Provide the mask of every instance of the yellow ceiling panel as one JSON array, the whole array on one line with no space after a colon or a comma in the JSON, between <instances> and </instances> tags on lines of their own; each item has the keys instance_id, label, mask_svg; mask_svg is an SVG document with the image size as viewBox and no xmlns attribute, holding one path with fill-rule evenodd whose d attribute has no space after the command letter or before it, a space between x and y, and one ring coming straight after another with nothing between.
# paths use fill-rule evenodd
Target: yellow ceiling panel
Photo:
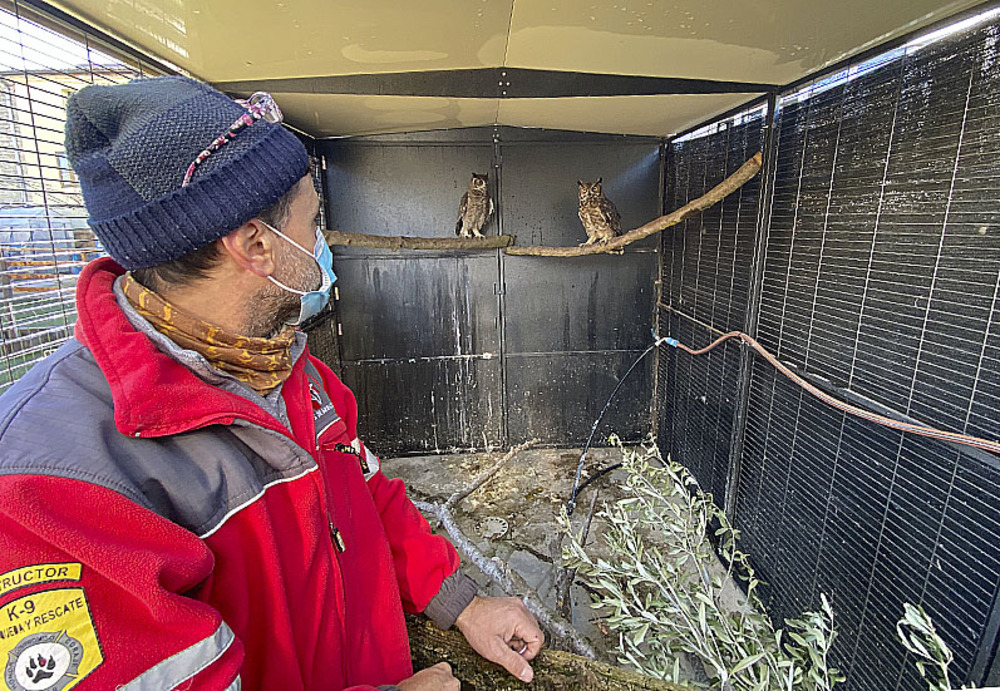
<instances>
[{"instance_id":1,"label":"yellow ceiling panel","mask_svg":"<svg viewBox=\"0 0 1000 691\"><path fill-rule=\"evenodd\" d=\"M844 58L975 5L980 0L838 0L726 0L604 0L598 3L575 0L516 0L505 66L526 68L786 84Z\"/></svg>"},{"instance_id":2,"label":"yellow ceiling panel","mask_svg":"<svg viewBox=\"0 0 1000 691\"><path fill-rule=\"evenodd\" d=\"M288 123L316 137L391 133L492 125L496 118L497 104L496 99L466 99L422 97L346 95L308 94L283 94L275 92L273 96L281 108Z\"/></svg>"},{"instance_id":3,"label":"yellow ceiling panel","mask_svg":"<svg viewBox=\"0 0 1000 691\"><path fill-rule=\"evenodd\" d=\"M426 0L414 4L377 0L49 0L60 9L198 77L214 83L502 67L785 85L847 57L978 4L978 0L665 0ZM751 98L745 94L581 97L495 100L488 91L453 92L477 98L326 94L322 91L352 90L335 79L311 87L273 84L276 93L292 124L315 136L398 132L493 124L499 118L501 124L592 131L666 135L696 124ZM379 84L363 77L350 83Z\"/></svg>"},{"instance_id":4,"label":"yellow ceiling panel","mask_svg":"<svg viewBox=\"0 0 1000 691\"><path fill-rule=\"evenodd\" d=\"M668 136L693 126L712 116L736 107L753 99L755 94L673 95L501 100L387 96L303 94L277 93L273 95L285 114L287 123L318 137L395 133L492 125L494 124L567 130L655 136Z\"/></svg>"},{"instance_id":5,"label":"yellow ceiling panel","mask_svg":"<svg viewBox=\"0 0 1000 691\"><path fill-rule=\"evenodd\" d=\"M360 0L55 0L54 5L210 81L454 69L498 66L784 84L879 43L978 4L978 0L839 0L743 0L739 2L716 0L424 0L419 3Z\"/></svg>"},{"instance_id":6,"label":"yellow ceiling panel","mask_svg":"<svg viewBox=\"0 0 1000 691\"><path fill-rule=\"evenodd\" d=\"M753 99L754 94L713 94L709 95L668 95L506 100L500 102L499 123L506 125L608 133L645 135L662 137L671 135L698 124L706 119L736 107Z\"/></svg>"},{"instance_id":7,"label":"yellow ceiling panel","mask_svg":"<svg viewBox=\"0 0 1000 691\"><path fill-rule=\"evenodd\" d=\"M418 3L390 2L386 0L96 0L54 0L54 6L211 82L252 79L487 67L502 65L513 0L422 0Z\"/></svg>"}]
</instances>

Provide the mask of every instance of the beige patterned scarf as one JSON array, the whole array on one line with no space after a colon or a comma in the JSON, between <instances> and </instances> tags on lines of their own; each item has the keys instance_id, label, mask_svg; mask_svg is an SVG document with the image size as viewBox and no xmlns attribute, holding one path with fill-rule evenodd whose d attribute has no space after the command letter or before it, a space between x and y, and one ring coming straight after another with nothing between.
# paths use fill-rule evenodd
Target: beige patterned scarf
<instances>
[{"instance_id":1,"label":"beige patterned scarf","mask_svg":"<svg viewBox=\"0 0 1000 691\"><path fill-rule=\"evenodd\" d=\"M159 331L179 346L199 353L215 368L228 373L250 386L264 396L287 379L292 370L291 347L295 339L295 331L290 325L274 338L269 339L231 334L216 326L182 311L136 281L130 272L124 276L122 287L124 294L132 306Z\"/></svg>"}]
</instances>

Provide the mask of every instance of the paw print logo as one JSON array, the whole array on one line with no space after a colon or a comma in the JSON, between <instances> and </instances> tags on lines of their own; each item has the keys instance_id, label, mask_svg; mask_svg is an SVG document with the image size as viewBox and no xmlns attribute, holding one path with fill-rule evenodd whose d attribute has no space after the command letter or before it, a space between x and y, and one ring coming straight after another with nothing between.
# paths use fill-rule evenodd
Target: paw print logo
<instances>
[{"instance_id":1,"label":"paw print logo","mask_svg":"<svg viewBox=\"0 0 1000 691\"><path fill-rule=\"evenodd\" d=\"M9 654L9 660L3 675L3 680L10 691L61 691L76 677L83 654L82 644L64 631L33 634L22 639ZM2 682L0 688L5 688Z\"/></svg>"},{"instance_id":2,"label":"paw print logo","mask_svg":"<svg viewBox=\"0 0 1000 691\"><path fill-rule=\"evenodd\" d=\"M34 684L38 684L54 676L54 670L57 664L55 656L51 656L47 658L40 654L35 657L29 657L28 668L25 672L25 676Z\"/></svg>"}]
</instances>

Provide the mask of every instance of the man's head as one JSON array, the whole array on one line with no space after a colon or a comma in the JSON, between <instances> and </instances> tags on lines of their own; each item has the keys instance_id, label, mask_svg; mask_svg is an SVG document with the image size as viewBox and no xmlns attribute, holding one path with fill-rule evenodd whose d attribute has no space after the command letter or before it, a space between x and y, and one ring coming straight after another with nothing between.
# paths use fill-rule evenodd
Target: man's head
<instances>
[{"instance_id":1,"label":"man's head","mask_svg":"<svg viewBox=\"0 0 1000 691\"><path fill-rule=\"evenodd\" d=\"M224 294L242 333L250 336L267 337L276 333L299 313L300 296L273 284L269 276L289 287L304 292L316 289L321 283L320 268L315 261L271 230L275 229L302 247L311 250L315 240L319 201L310 176L306 175L273 204L249 221L213 243L170 262L132 271L135 278L145 286L169 299L178 294L196 292L208 299L217 300Z\"/></svg>"},{"instance_id":2,"label":"man's head","mask_svg":"<svg viewBox=\"0 0 1000 691\"><path fill-rule=\"evenodd\" d=\"M262 117L248 117L248 109L211 87L185 77L162 77L113 86L88 86L71 96L67 105L66 152L78 175L90 217L89 224L112 258L152 289L168 293L188 290L197 284L206 299L221 298L247 313L241 319L257 336L272 333L298 309L299 296L273 285L268 275L296 290L315 290L320 276L317 263L267 226L276 229L310 251L313 247L318 200L308 175L308 157L302 143L284 128ZM228 294L215 296L223 282Z\"/></svg>"}]
</instances>

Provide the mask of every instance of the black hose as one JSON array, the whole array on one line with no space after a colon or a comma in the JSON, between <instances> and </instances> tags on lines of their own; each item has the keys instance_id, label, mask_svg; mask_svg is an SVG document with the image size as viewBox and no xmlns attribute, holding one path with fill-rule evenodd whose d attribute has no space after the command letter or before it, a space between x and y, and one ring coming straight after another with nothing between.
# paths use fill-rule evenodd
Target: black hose
<instances>
[{"instance_id":1,"label":"black hose","mask_svg":"<svg viewBox=\"0 0 1000 691\"><path fill-rule=\"evenodd\" d=\"M572 492L566 506L567 514L571 516L575 508L576 500L580 492L591 482L601 475L614 469L614 467L605 468L589 478L581 485L580 480L587 453L592 443L597 429L612 401L630 374L648 354L660 344L659 339L651 345L632 363L613 390L593 424L589 436L577 465Z\"/></svg>"},{"instance_id":2,"label":"black hose","mask_svg":"<svg viewBox=\"0 0 1000 691\"><path fill-rule=\"evenodd\" d=\"M594 473L583 482L580 485L577 491L577 496L583 492L589 484L590 484L601 477L612 471L622 467L622 462L617 462L599 470Z\"/></svg>"}]
</instances>

